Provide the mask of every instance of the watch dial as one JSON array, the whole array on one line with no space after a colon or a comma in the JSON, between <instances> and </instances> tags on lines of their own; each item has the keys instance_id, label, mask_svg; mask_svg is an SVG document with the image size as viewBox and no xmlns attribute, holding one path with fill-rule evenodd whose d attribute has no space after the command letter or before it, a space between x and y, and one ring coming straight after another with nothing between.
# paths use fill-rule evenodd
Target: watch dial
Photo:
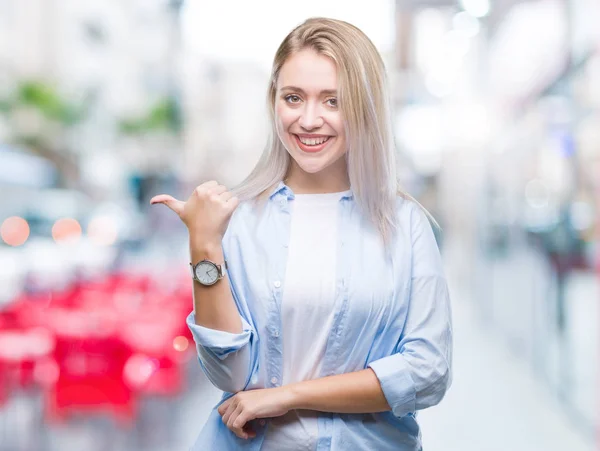
<instances>
[{"instance_id":1,"label":"watch dial","mask_svg":"<svg viewBox=\"0 0 600 451\"><path fill-rule=\"evenodd\" d=\"M196 276L199 281L204 284L211 284L215 283L218 278L218 271L215 265L208 262L204 262L199 264L196 268Z\"/></svg>"}]
</instances>

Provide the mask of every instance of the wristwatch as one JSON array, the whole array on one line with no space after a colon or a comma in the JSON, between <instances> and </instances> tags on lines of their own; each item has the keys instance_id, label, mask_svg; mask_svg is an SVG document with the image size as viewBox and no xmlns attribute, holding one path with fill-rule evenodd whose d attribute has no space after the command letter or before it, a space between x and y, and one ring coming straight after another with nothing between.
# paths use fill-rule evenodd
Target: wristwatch
<instances>
[{"instance_id":1,"label":"wristwatch","mask_svg":"<svg viewBox=\"0 0 600 451\"><path fill-rule=\"evenodd\" d=\"M193 279L194 280L205 286L213 285L223 278L227 269L227 264L225 260L223 265L219 265L205 258L194 265L190 263L191 274Z\"/></svg>"}]
</instances>

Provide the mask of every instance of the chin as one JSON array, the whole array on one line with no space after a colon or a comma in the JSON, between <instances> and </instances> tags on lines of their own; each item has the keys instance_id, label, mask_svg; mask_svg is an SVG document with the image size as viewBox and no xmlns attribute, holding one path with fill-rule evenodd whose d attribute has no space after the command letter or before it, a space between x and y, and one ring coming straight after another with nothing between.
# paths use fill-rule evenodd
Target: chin
<instances>
[{"instance_id":1,"label":"chin","mask_svg":"<svg viewBox=\"0 0 600 451\"><path fill-rule=\"evenodd\" d=\"M303 155L299 155L296 151L292 156L299 167L301 169L305 172L311 174L316 174L334 166L336 166L336 162L341 158L343 158L343 154L341 155L322 155L316 158L307 158Z\"/></svg>"},{"instance_id":2,"label":"chin","mask_svg":"<svg viewBox=\"0 0 600 451\"><path fill-rule=\"evenodd\" d=\"M301 169L305 172L311 174L315 174L320 172L328 167L328 165L318 164L320 165L309 164L305 164L304 162L296 160L296 162Z\"/></svg>"}]
</instances>

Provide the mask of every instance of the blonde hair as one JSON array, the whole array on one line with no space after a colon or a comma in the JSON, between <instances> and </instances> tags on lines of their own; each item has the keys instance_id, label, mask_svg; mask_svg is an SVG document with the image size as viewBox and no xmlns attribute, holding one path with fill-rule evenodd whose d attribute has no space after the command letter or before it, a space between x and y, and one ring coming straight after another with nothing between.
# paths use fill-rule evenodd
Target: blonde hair
<instances>
[{"instance_id":1,"label":"blonde hair","mask_svg":"<svg viewBox=\"0 0 600 451\"><path fill-rule=\"evenodd\" d=\"M266 200L269 194L286 176L291 158L277 134L275 122L275 108L277 81L281 68L290 56L305 49L310 49L333 60L337 67L339 104L343 119L348 147L346 157L349 178L355 201L362 213L368 217L380 234L385 244L389 243L397 228L396 202L398 196L415 200L400 189L397 178L396 151L393 138L388 88L384 63L374 44L360 29L344 21L326 18L310 18L291 31L282 42L274 57L267 98L271 128L267 144L258 162L248 177L231 191L242 200Z\"/></svg>"}]
</instances>

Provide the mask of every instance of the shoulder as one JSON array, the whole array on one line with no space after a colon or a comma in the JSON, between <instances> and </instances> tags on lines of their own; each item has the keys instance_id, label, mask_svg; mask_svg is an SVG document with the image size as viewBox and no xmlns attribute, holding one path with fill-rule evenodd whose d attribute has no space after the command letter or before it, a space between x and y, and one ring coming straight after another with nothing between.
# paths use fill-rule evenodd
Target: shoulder
<instances>
[{"instance_id":1,"label":"shoulder","mask_svg":"<svg viewBox=\"0 0 600 451\"><path fill-rule=\"evenodd\" d=\"M245 200L240 202L238 206L232 214L224 238L226 239L232 236L240 235L241 232L256 222L257 213L260 207L255 204L253 200Z\"/></svg>"},{"instance_id":2,"label":"shoulder","mask_svg":"<svg viewBox=\"0 0 600 451\"><path fill-rule=\"evenodd\" d=\"M404 194L399 194L396 201L397 223L397 232L409 240L413 245L424 237L428 240L432 236L436 242L435 236L436 232L440 232L439 227L436 221L426 209L416 200L412 196Z\"/></svg>"},{"instance_id":3,"label":"shoulder","mask_svg":"<svg viewBox=\"0 0 600 451\"><path fill-rule=\"evenodd\" d=\"M241 201L236 209L233 213L231 219L232 222L238 222L246 218L253 213L253 203L249 200L244 200L246 201Z\"/></svg>"},{"instance_id":4,"label":"shoulder","mask_svg":"<svg viewBox=\"0 0 600 451\"><path fill-rule=\"evenodd\" d=\"M410 196L402 196L398 195L397 206L399 225L398 233L405 237L405 248L410 248L413 261L413 276L424 276L429 275L442 276L444 274L440 251L434 231L435 221L431 222L430 215L423 206Z\"/></svg>"},{"instance_id":5,"label":"shoulder","mask_svg":"<svg viewBox=\"0 0 600 451\"><path fill-rule=\"evenodd\" d=\"M423 222L428 223L427 216L422 206L411 196L401 193L396 196L396 213L399 227L409 228L407 230L412 230L416 226L420 226Z\"/></svg>"}]
</instances>

